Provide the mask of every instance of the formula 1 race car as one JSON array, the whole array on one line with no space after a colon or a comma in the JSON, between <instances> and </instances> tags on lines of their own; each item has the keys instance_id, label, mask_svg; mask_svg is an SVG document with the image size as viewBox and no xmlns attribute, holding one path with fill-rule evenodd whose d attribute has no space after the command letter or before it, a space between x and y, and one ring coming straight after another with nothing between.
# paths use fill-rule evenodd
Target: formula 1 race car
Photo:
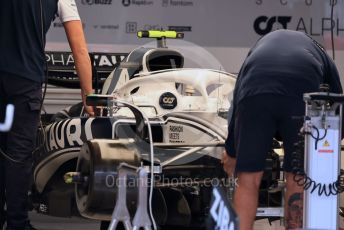
<instances>
[{"instance_id":1,"label":"formula 1 race car","mask_svg":"<svg viewBox=\"0 0 344 230\"><path fill-rule=\"evenodd\" d=\"M136 220L142 227L152 223L162 228L204 228L209 211L210 197L213 186L226 184L228 180L220 161L227 132L227 122L236 76L220 70L184 67L185 60L182 52L166 47L166 38L181 38L183 34L171 31L143 31L138 33L139 37L157 38L158 43L157 47L140 47L132 51L111 73L103 83L101 94L90 95L87 99L88 104L97 108L97 117L83 116L80 103L53 116L52 120L41 128L38 143L41 147L34 155L34 165L32 199L34 207L38 212L61 217L80 215L84 217L114 224L114 219L127 223L128 218ZM270 171L264 178L266 188L272 187L279 177L279 172L270 173L278 168L279 162L278 156L272 151L269 165ZM269 204L271 196L260 203Z\"/></svg>"}]
</instances>

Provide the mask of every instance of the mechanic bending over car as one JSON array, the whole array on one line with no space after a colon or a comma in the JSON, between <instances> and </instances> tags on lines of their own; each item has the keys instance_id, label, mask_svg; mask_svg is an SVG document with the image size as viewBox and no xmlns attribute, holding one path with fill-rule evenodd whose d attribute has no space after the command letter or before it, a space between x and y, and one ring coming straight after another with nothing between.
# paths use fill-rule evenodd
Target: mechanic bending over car
<instances>
[{"instance_id":1,"label":"mechanic bending over car","mask_svg":"<svg viewBox=\"0 0 344 230\"><path fill-rule=\"evenodd\" d=\"M34 229L29 223L28 214L28 191L31 178L32 154L34 148L42 101L42 84L45 80L45 57L44 50L46 33L57 14L63 24L74 57L76 69L80 80L83 101L85 105L85 95L92 93L92 76L91 65L82 26L76 5L74 0L7 0L1 2L0 13L0 120L3 120L7 103L14 104L15 108L13 125L11 131L7 133L0 133L0 147L7 157L0 153L0 229L6 219L7 219L7 229L23 230ZM91 107L87 107L86 110L90 115L94 115ZM7 218L5 216L4 207L6 203Z\"/></svg>"},{"instance_id":2,"label":"mechanic bending over car","mask_svg":"<svg viewBox=\"0 0 344 230\"><path fill-rule=\"evenodd\" d=\"M259 188L265 166L265 162L268 151L272 148L272 140L277 132L283 141L284 153L284 162L283 169L286 173L285 214L285 223L286 229L302 228L303 215L293 215L297 213L302 213L303 188L294 183L292 169L292 153L295 148L293 144L297 141L299 131L303 123L303 116L305 112L305 105L303 101L303 94L307 92L319 92L319 86L324 83L329 84L329 92L342 93L342 89L338 72L334 63L321 46L306 34L299 32L287 30L277 30L266 35L259 40L249 52L240 70L234 91L234 112L228 128L228 137L226 141L225 152L223 158L224 170L231 176L235 170L238 178L236 190L234 196L234 207L239 217L239 230L253 229L258 203ZM299 199L298 206L292 206Z\"/></svg>"}]
</instances>

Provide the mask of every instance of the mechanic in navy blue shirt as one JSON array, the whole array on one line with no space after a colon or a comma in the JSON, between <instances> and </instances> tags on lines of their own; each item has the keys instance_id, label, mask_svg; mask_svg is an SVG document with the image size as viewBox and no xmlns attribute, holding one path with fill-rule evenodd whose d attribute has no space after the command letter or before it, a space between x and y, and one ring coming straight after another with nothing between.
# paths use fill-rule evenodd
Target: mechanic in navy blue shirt
<instances>
[{"instance_id":1,"label":"mechanic in navy blue shirt","mask_svg":"<svg viewBox=\"0 0 344 230\"><path fill-rule=\"evenodd\" d=\"M76 68L80 81L83 101L85 101L85 95L92 93L92 76L91 65L80 19L74 0L7 0L1 2L0 13L0 120L3 121L6 105L10 103L15 105L14 118L12 128L9 133L0 133L0 146L1 150L0 159L0 229L6 219L4 209L5 203L7 214L7 229L32 229L28 217L28 191L31 178L32 154L34 148L42 101L42 86L45 76L44 72L45 60L44 48L45 44L45 36L52 22L57 14L64 26L70 47L73 53ZM86 107L86 111L92 115L93 111L91 107Z\"/></svg>"},{"instance_id":2,"label":"mechanic in navy blue shirt","mask_svg":"<svg viewBox=\"0 0 344 230\"><path fill-rule=\"evenodd\" d=\"M302 215L293 215L293 212L302 214L302 200L303 188L294 183L291 161L294 144L298 139L298 133L302 125L303 119L292 119L304 116L305 106L303 100L303 94L307 92L318 92L321 84L325 83L329 85L330 92L343 93L338 72L334 63L319 44L307 35L301 32L286 30L277 30L266 35L259 40L249 52L240 70L234 91L234 112L230 122L223 160L225 171L231 176L235 168L238 178L238 184L234 197L234 205L240 220L240 230L252 229L255 218L258 201L259 188L262 177L268 151L272 149L272 140L277 132L282 138L284 150L284 163L283 168L286 173L286 185L285 204L291 203L290 200L300 199L298 211L289 207L285 207L286 229L302 228Z\"/></svg>"}]
</instances>

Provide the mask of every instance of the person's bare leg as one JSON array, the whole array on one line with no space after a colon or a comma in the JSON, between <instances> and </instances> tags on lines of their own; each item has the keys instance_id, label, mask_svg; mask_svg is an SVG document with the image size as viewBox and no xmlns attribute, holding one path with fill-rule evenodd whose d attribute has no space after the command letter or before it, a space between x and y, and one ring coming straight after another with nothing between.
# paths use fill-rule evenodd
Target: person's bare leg
<instances>
[{"instance_id":1,"label":"person's bare leg","mask_svg":"<svg viewBox=\"0 0 344 230\"><path fill-rule=\"evenodd\" d=\"M303 187L298 185L297 184L297 183L293 180L294 174L290 173L286 173L286 183L285 204L285 225L286 229L298 229L302 228L303 220Z\"/></svg>"},{"instance_id":2,"label":"person's bare leg","mask_svg":"<svg viewBox=\"0 0 344 230\"><path fill-rule=\"evenodd\" d=\"M252 230L254 221L256 216L256 210L258 205L259 189L260 183L262 178L263 172L239 172L238 175L238 182L237 180L238 185L235 192L234 197L234 207L238 215L239 219L239 230Z\"/></svg>"}]
</instances>

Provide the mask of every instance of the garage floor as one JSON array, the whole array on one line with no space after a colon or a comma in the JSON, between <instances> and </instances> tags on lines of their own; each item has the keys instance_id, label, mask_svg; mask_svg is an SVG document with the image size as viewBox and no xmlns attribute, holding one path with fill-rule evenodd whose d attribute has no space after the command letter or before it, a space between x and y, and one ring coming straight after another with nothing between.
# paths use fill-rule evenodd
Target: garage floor
<instances>
[{"instance_id":1,"label":"garage floor","mask_svg":"<svg viewBox=\"0 0 344 230\"><path fill-rule=\"evenodd\" d=\"M61 218L51 217L39 214L32 212L30 215L32 225L39 230L98 230L100 226L99 222L87 220L80 218ZM267 220L260 220L255 223L254 230L280 230L285 229L280 225L280 221L274 221L270 227L270 225Z\"/></svg>"},{"instance_id":2,"label":"garage floor","mask_svg":"<svg viewBox=\"0 0 344 230\"><path fill-rule=\"evenodd\" d=\"M30 212L30 219L33 226L39 230L99 230L100 226L99 222L76 217L70 218L62 218L52 217L35 213L37 212ZM254 230L284 230L284 228L279 220L275 221L270 224L267 219L263 219L255 222ZM344 218L339 217L339 223L340 227L339 230L344 230Z\"/></svg>"},{"instance_id":3,"label":"garage floor","mask_svg":"<svg viewBox=\"0 0 344 230\"><path fill-rule=\"evenodd\" d=\"M31 224L36 228L39 230L98 230L100 226L98 222L75 217L71 218L62 218L52 217L35 213L36 212L31 212L30 215Z\"/></svg>"}]
</instances>

